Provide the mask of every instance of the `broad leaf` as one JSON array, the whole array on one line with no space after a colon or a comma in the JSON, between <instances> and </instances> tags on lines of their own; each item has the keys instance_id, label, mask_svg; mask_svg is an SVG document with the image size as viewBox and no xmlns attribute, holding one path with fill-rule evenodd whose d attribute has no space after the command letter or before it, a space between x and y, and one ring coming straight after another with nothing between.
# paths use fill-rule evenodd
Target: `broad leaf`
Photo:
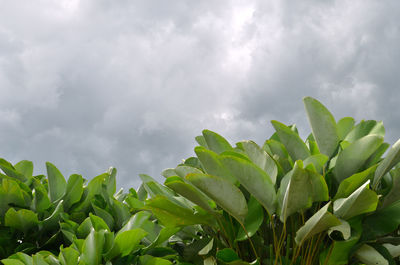
<instances>
[{"instance_id":1,"label":"broad leaf","mask_svg":"<svg viewBox=\"0 0 400 265\"><path fill-rule=\"evenodd\" d=\"M29 230L35 227L39 222L36 214L30 210L24 209L19 210L17 211L13 208L11 208L6 212L5 217L5 226L11 227L23 232L26 234Z\"/></svg>"},{"instance_id":2,"label":"broad leaf","mask_svg":"<svg viewBox=\"0 0 400 265\"><path fill-rule=\"evenodd\" d=\"M306 145L299 136L298 134L293 131L287 126L277 121L271 121L271 122L275 129L280 139L280 140L286 148L290 156L294 161L297 160L303 160L310 156L310 152Z\"/></svg>"},{"instance_id":3,"label":"broad leaf","mask_svg":"<svg viewBox=\"0 0 400 265\"><path fill-rule=\"evenodd\" d=\"M364 164L367 160L383 142L383 138L381 136L373 135L368 135L352 143L347 147L339 153L334 170L335 177L338 183L357 172Z\"/></svg>"},{"instance_id":4,"label":"broad leaf","mask_svg":"<svg viewBox=\"0 0 400 265\"><path fill-rule=\"evenodd\" d=\"M83 193L83 179L81 175L74 174L69 177L69 178L67 182L66 191L64 197L63 195L64 205L67 210L68 209L75 203L80 201L81 198Z\"/></svg>"},{"instance_id":5,"label":"broad leaf","mask_svg":"<svg viewBox=\"0 0 400 265\"><path fill-rule=\"evenodd\" d=\"M364 244L356 251L354 256L362 262L366 264L367 265L389 265L389 262L375 249L369 245L365 244Z\"/></svg>"},{"instance_id":6,"label":"broad leaf","mask_svg":"<svg viewBox=\"0 0 400 265\"><path fill-rule=\"evenodd\" d=\"M376 193L369 189L369 180L352 193L349 197L345 198L341 198L334 201L333 207L335 215L341 218L346 220L350 218L361 214L375 211L377 206L378 201L378 197Z\"/></svg>"},{"instance_id":7,"label":"broad leaf","mask_svg":"<svg viewBox=\"0 0 400 265\"><path fill-rule=\"evenodd\" d=\"M61 245L60 250L60 252L58 257L61 264L62 265L78 264L79 252L75 249L72 247L63 248Z\"/></svg>"},{"instance_id":8,"label":"broad leaf","mask_svg":"<svg viewBox=\"0 0 400 265\"><path fill-rule=\"evenodd\" d=\"M99 231L95 231L93 228L85 240L83 244L82 249L81 260L86 263L83 264L92 265L97 265L102 263L102 257L104 242L105 242L104 238L104 234L105 230Z\"/></svg>"},{"instance_id":9,"label":"broad leaf","mask_svg":"<svg viewBox=\"0 0 400 265\"><path fill-rule=\"evenodd\" d=\"M337 122L337 126L338 136L340 140L344 140L349 132L354 128L355 120L351 117L344 117Z\"/></svg>"},{"instance_id":10,"label":"broad leaf","mask_svg":"<svg viewBox=\"0 0 400 265\"><path fill-rule=\"evenodd\" d=\"M202 134L207 144L207 147L211 150L218 154L219 154L225 151L231 150L233 149L232 147L227 140L220 135L214 132L207 130L203 130Z\"/></svg>"},{"instance_id":11,"label":"broad leaf","mask_svg":"<svg viewBox=\"0 0 400 265\"><path fill-rule=\"evenodd\" d=\"M260 202L269 213L269 214L273 214L275 212L276 204L276 193L274 185L271 179L266 172L262 170L256 166L252 163L242 159L236 157L230 156L221 156L221 160L225 166L231 173L249 192L253 196Z\"/></svg>"},{"instance_id":12,"label":"broad leaf","mask_svg":"<svg viewBox=\"0 0 400 265\"><path fill-rule=\"evenodd\" d=\"M217 204L234 217L240 222L243 223L248 211L247 204L244 196L240 190L236 186L222 178L210 175L202 174L190 174L186 176L189 181L217 203Z\"/></svg>"},{"instance_id":13,"label":"broad leaf","mask_svg":"<svg viewBox=\"0 0 400 265\"><path fill-rule=\"evenodd\" d=\"M123 257L129 255L132 251L138 247L141 240L142 239L147 235L147 232L140 228L136 228L131 230L130 230L120 233L115 237L114 244L111 250L106 254L107 258L112 259L117 256Z\"/></svg>"},{"instance_id":14,"label":"broad leaf","mask_svg":"<svg viewBox=\"0 0 400 265\"><path fill-rule=\"evenodd\" d=\"M264 218L264 214L263 209L259 202L253 197L250 197L250 198L248 202L248 213L245 219L244 224L246 230L245 232L241 226L236 237L237 242L238 241L242 241L248 239L248 237L252 237L258 230L263 222Z\"/></svg>"},{"instance_id":15,"label":"broad leaf","mask_svg":"<svg viewBox=\"0 0 400 265\"><path fill-rule=\"evenodd\" d=\"M314 165L315 168L318 173L322 174L325 163L328 161L328 157L326 155L322 154L318 154L310 156L303 161L305 167L310 164Z\"/></svg>"},{"instance_id":16,"label":"broad leaf","mask_svg":"<svg viewBox=\"0 0 400 265\"><path fill-rule=\"evenodd\" d=\"M382 122L378 122L374 120L369 120L367 121L362 121L354 127L354 129L348 133L348 134L344 140L351 143L367 135L377 135L383 137L384 137L385 131L384 127Z\"/></svg>"},{"instance_id":17,"label":"broad leaf","mask_svg":"<svg viewBox=\"0 0 400 265\"><path fill-rule=\"evenodd\" d=\"M382 204L382 208L383 208L399 200L400 200L400 191L399 193L400 187L400 168L396 168L390 172L391 178L392 176L392 181L389 193L384 197Z\"/></svg>"},{"instance_id":18,"label":"broad leaf","mask_svg":"<svg viewBox=\"0 0 400 265\"><path fill-rule=\"evenodd\" d=\"M65 179L58 169L52 164L50 162L46 162L46 166L48 178L49 190L49 196L51 201L53 202L59 199L64 195L66 188L66 183Z\"/></svg>"},{"instance_id":19,"label":"broad leaf","mask_svg":"<svg viewBox=\"0 0 400 265\"><path fill-rule=\"evenodd\" d=\"M317 212L309 219L306 222L296 233L295 241L297 245L302 245L304 241L316 234L325 231L330 228L341 224L340 220L327 210L330 206L330 202L327 204Z\"/></svg>"},{"instance_id":20,"label":"broad leaf","mask_svg":"<svg viewBox=\"0 0 400 265\"><path fill-rule=\"evenodd\" d=\"M14 165L14 168L20 173L24 175L27 179L32 177L33 171L33 164L31 161L25 160L23 160Z\"/></svg>"},{"instance_id":21,"label":"broad leaf","mask_svg":"<svg viewBox=\"0 0 400 265\"><path fill-rule=\"evenodd\" d=\"M12 164L4 159L0 158L0 169L8 176L12 178L15 178L21 181L25 181L26 179L25 175L24 174L17 171Z\"/></svg>"},{"instance_id":22,"label":"broad leaf","mask_svg":"<svg viewBox=\"0 0 400 265\"><path fill-rule=\"evenodd\" d=\"M375 173L373 184L374 189L376 188L380 181L383 176L388 172L397 164L400 162L400 140L398 140L392 147L388 152L385 158L380 163Z\"/></svg>"},{"instance_id":23,"label":"broad leaf","mask_svg":"<svg viewBox=\"0 0 400 265\"><path fill-rule=\"evenodd\" d=\"M309 121L310 122L313 134L318 146L321 153L331 157L334 153L337 147L339 142L339 138L335 120L333 116L325 106L315 99L310 97L305 97L303 100Z\"/></svg>"}]
</instances>

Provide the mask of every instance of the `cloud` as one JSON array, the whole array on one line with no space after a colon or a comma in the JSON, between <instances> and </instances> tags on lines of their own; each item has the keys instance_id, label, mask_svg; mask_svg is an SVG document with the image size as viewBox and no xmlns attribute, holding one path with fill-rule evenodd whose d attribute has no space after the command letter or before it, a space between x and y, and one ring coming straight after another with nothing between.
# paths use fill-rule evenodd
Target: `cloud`
<instances>
[{"instance_id":1,"label":"cloud","mask_svg":"<svg viewBox=\"0 0 400 265\"><path fill-rule=\"evenodd\" d=\"M373 1L305 1L297 3L286 1L202 1L190 3L183 1L166 2L152 1L53 1L43 0L34 3L6 1L0 13L0 134L1 156L14 162L24 159L33 160L37 168L36 173L44 173L44 161L50 161L57 165L66 176L72 173L82 173L87 179L99 174L112 165L118 168L119 185L126 188L139 185L138 173L147 173L161 180L159 174L165 167L174 167L182 159L193 155L194 139L205 128L217 131L233 142L243 139L254 139L260 143L273 132L268 120L275 119L288 123L298 123L303 134L309 131L301 100L303 96L310 95L322 100L337 117L349 116L384 120L392 143L400 129L397 122L400 118L396 111L399 79L396 68L400 55L398 49L400 38L397 22L399 4L395 1L380 3Z\"/></svg>"}]
</instances>

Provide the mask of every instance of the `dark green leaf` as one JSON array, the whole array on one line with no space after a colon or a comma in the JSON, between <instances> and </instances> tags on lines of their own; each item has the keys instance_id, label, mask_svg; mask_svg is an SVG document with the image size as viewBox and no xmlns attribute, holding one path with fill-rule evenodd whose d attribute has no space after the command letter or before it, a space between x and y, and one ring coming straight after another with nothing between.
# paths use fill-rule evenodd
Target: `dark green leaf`
<instances>
[{"instance_id":1,"label":"dark green leaf","mask_svg":"<svg viewBox=\"0 0 400 265\"><path fill-rule=\"evenodd\" d=\"M66 183L65 179L58 169L52 164L50 162L46 162L46 167L48 176L49 190L49 196L51 201L53 202L59 199L64 195L66 188Z\"/></svg>"},{"instance_id":2,"label":"dark green leaf","mask_svg":"<svg viewBox=\"0 0 400 265\"><path fill-rule=\"evenodd\" d=\"M263 209L259 202L253 197L250 197L249 201L248 202L248 214L245 219L244 224L245 230L246 228L247 233L244 231L242 227L240 227L237 235L236 238L237 241L242 241L248 239L248 236L251 237L257 232L263 222L264 218L264 214Z\"/></svg>"}]
</instances>

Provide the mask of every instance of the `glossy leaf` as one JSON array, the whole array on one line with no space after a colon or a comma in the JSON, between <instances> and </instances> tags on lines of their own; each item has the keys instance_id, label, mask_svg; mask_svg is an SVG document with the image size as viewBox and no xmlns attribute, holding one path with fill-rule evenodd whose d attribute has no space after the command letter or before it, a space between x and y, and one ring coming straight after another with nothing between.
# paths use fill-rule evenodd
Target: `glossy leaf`
<instances>
[{"instance_id":1,"label":"glossy leaf","mask_svg":"<svg viewBox=\"0 0 400 265\"><path fill-rule=\"evenodd\" d=\"M136 228L143 228L145 223L148 222L149 218L151 217L151 213L146 211L141 211L130 217L130 218L126 224L118 231L118 233L122 233L122 232L130 230Z\"/></svg>"},{"instance_id":2,"label":"glossy leaf","mask_svg":"<svg viewBox=\"0 0 400 265\"><path fill-rule=\"evenodd\" d=\"M115 237L114 244L111 250L106 254L107 258L111 259L117 256L123 257L129 255L134 249L138 247L140 242L147 234L147 232L140 228L136 228L134 229L125 231L121 233L120 233Z\"/></svg>"},{"instance_id":3,"label":"glossy leaf","mask_svg":"<svg viewBox=\"0 0 400 265\"><path fill-rule=\"evenodd\" d=\"M368 188L370 180L369 180L352 193L349 197L345 198L341 198L334 201L333 207L335 215L341 218L346 220L358 215L376 210L377 205L378 201L378 197L376 193Z\"/></svg>"},{"instance_id":4,"label":"glossy leaf","mask_svg":"<svg viewBox=\"0 0 400 265\"><path fill-rule=\"evenodd\" d=\"M333 155L337 148L339 141L338 131L336 126L336 122L333 116L325 106L315 99L310 97L305 97L303 100L309 121L310 122L313 134L318 146L321 153L326 155L330 157Z\"/></svg>"},{"instance_id":5,"label":"glossy leaf","mask_svg":"<svg viewBox=\"0 0 400 265\"><path fill-rule=\"evenodd\" d=\"M83 193L83 179L81 175L74 174L69 177L69 178L67 182L66 191L64 197L63 195L64 205L67 210L68 209L75 203L80 201L81 198Z\"/></svg>"},{"instance_id":6,"label":"glossy leaf","mask_svg":"<svg viewBox=\"0 0 400 265\"><path fill-rule=\"evenodd\" d=\"M352 143L346 148L339 153L334 170L335 177L338 183L357 172L363 165L367 160L383 142L383 138L381 136L373 135L368 135Z\"/></svg>"},{"instance_id":7,"label":"glossy leaf","mask_svg":"<svg viewBox=\"0 0 400 265\"><path fill-rule=\"evenodd\" d=\"M46 162L46 166L48 178L49 190L49 196L51 201L53 202L59 199L64 195L66 187L66 182L64 177L60 172L54 165L49 162Z\"/></svg>"},{"instance_id":8,"label":"glossy leaf","mask_svg":"<svg viewBox=\"0 0 400 265\"><path fill-rule=\"evenodd\" d=\"M364 244L356 251L354 256L362 262L366 264L367 265L389 265L389 262L375 249L369 245L365 244Z\"/></svg>"},{"instance_id":9,"label":"glossy leaf","mask_svg":"<svg viewBox=\"0 0 400 265\"><path fill-rule=\"evenodd\" d=\"M328 203L318 211L309 219L305 223L296 233L295 241L297 245L302 245L304 241L316 234L325 231L330 228L341 224L340 220L327 210L329 209L330 203Z\"/></svg>"},{"instance_id":10,"label":"glossy leaf","mask_svg":"<svg viewBox=\"0 0 400 265\"><path fill-rule=\"evenodd\" d=\"M61 245L59 256L59 260L61 264L62 265L78 264L79 252L75 249L72 247L63 248Z\"/></svg>"},{"instance_id":11,"label":"glossy leaf","mask_svg":"<svg viewBox=\"0 0 400 265\"><path fill-rule=\"evenodd\" d=\"M230 156L221 156L221 160L223 164L240 183L248 190L251 195L259 201L270 214L274 214L276 207L276 193L274 185L271 179L266 172L262 170L256 166L252 163L242 159L236 157Z\"/></svg>"},{"instance_id":12,"label":"glossy leaf","mask_svg":"<svg viewBox=\"0 0 400 265\"><path fill-rule=\"evenodd\" d=\"M307 158L307 157L311 155L309 150L306 145L302 140L297 133L293 132L289 127L277 121L271 121L271 122L275 129L280 139L280 140L286 148L290 156L293 160L303 160Z\"/></svg>"},{"instance_id":13,"label":"glossy leaf","mask_svg":"<svg viewBox=\"0 0 400 265\"><path fill-rule=\"evenodd\" d=\"M247 240L249 235L249 237L251 237L257 232L264 220L264 214L263 209L259 202L253 197L250 197L249 201L248 202L248 213L246 217L244 222L244 226L247 232L247 235L246 232L242 229L244 228L240 227L238 233L235 240L240 241Z\"/></svg>"},{"instance_id":14,"label":"glossy leaf","mask_svg":"<svg viewBox=\"0 0 400 265\"><path fill-rule=\"evenodd\" d=\"M215 176L203 174L189 174L186 178L194 185L204 193L212 199L222 208L234 217L240 222L243 223L248 211L246 202L245 198L240 190L234 185L224 179Z\"/></svg>"},{"instance_id":15,"label":"glossy leaf","mask_svg":"<svg viewBox=\"0 0 400 265\"><path fill-rule=\"evenodd\" d=\"M24 175L26 179L32 177L33 171L33 164L31 161L25 160L23 160L14 165L14 168L20 173Z\"/></svg>"},{"instance_id":16,"label":"glossy leaf","mask_svg":"<svg viewBox=\"0 0 400 265\"><path fill-rule=\"evenodd\" d=\"M388 172L397 164L400 162L400 140L398 140L392 147L388 152L386 156L380 163L375 173L373 184L373 187L376 188L380 181L383 176Z\"/></svg>"},{"instance_id":17,"label":"glossy leaf","mask_svg":"<svg viewBox=\"0 0 400 265\"><path fill-rule=\"evenodd\" d=\"M17 211L13 208L11 208L6 212L5 217L5 226L11 227L23 232L26 234L29 230L35 227L39 222L36 214L30 210L24 209L19 210Z\"/></svg>"},{"instance_id":18,"label":"glossy leaf","mask_svg":"<svg viewBox=\"0 0 400 265\"><path fill-rule=\"evenodd\" d=\"M1 262L5 265L26 265L23 262L16 259L13 259L10 258L6 259L2 259Z\"/></svg>"},{"instance_id":19,"label":"glossy leaf","mask_svg":"<svg viewBox=\"0 0 400 265\"><path fill-rule=\"evenodd\" d=\"M227 140L220 135L216 133L209 130L203 130L202 134L207 144L207 147L211 150L218 154L223 153L221 152L227 151L232 149L232 147Z\"/></svg>"},{"instance_id":20,"label":"glossy leaf","mask_svg":"<svg viewBox=\"0 0 400 265\"><path fill-rule=\"evenodd\" d=\"M82 261L86 263L83 264L92 265L97 265L102 263L102 257L104 242L104 230L100 231L95 231L93 228L85 240L82 247L82 252L81 257L80 255Z\"/></svg>"}]
</instances>

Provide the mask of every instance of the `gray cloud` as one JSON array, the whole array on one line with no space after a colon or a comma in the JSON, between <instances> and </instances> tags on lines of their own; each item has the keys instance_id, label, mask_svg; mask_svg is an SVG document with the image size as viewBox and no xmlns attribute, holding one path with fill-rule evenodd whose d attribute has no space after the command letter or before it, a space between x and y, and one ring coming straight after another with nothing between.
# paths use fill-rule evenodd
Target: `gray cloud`
<instances>
[{"instance_id":1,"label":"gray cloud","mask_svg":"<svg viewBox=\"0 0 400 265\"><path fill-rule=\"evenodd\" d=\"M101 173L111 165L119 169L119 185L125 187L137 186L140 182L137 174L147 173L160 179L159 174L163 168L175 166L180 160L193 154L194 138L205 128L217 131L233 142L243 139L255 139L260 143L273 132L268 120L275 119L288 123L298 123L302 133L309 132L301 100L302 96L311 95L323 101L337 117L354 116L358 119L384 119L391 143L397 138L400 130L396 102L400 92L398 69L400 37L398 21L399 5L396 1L379 2L373 1L306 1L295 3L287 1L201 1L190 3L183 1L164 2L156 1L81 1L77 0L43 1L33 3L26 1L4 1L0 13L0 135L1 156L14 162L24 159L34 160L38 173L44 172L44 161L50 161L57 165L65 175L77 172L89 178Z\"/></svg>"}]
</instances>

